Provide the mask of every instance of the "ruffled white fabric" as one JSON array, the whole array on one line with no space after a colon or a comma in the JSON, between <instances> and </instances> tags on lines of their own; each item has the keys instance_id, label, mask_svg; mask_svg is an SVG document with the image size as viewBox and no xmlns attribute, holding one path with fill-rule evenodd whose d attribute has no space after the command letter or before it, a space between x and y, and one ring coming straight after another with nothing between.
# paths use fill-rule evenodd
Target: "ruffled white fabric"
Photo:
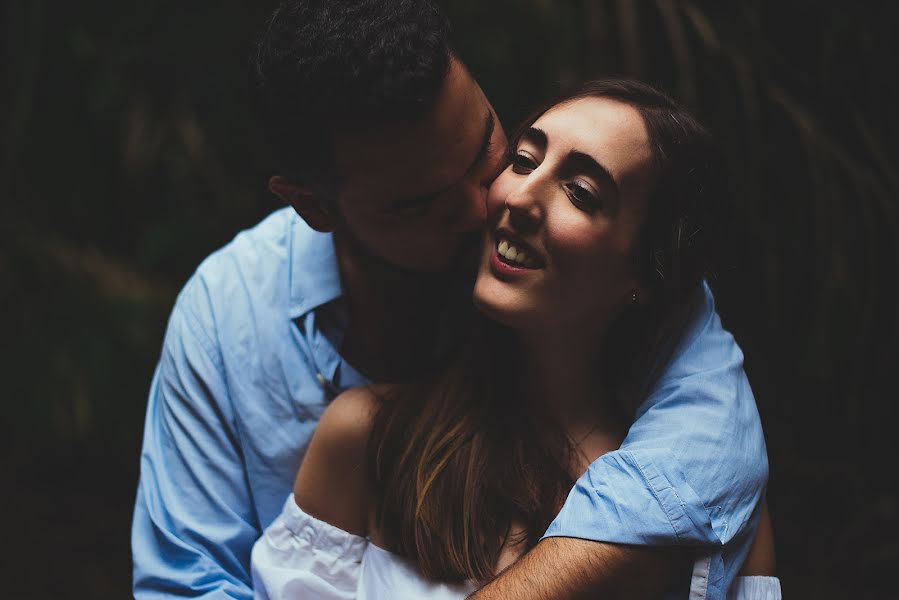
<instances>
[{"instance_id":1,"label":"ruffled white fabric","mask_svg":"<svg viewBox=\"0 0 899 600\"><path fill-rule=\"evenodd\" d=\"M361 563L369 543L366 538L354 535L304 513L296 504L292 493L286 501L282 512L254 545L251 556L251 565L255 594L258 599L304 599L353 600L357 595Z\"/></svg>"},{"instance_id":2,"label":"ruffled white fabric","mask_svg":"<svg viewBox=\"0 0 899 600\"><path fill-rule=\"evenodd\" d=\"M265 600L415 600L425 598L439 600L463 600L477 588L474 584L450 585L427 581L406 559L370 543L368 539L346 532L299 509L292 494L287 500L281 514L267 529L253 547L251 561L255 598Z\"/></svg>"},{"instance_id":3,"label":"ruffled white fabric","mask_svg":"<svg viewBox=\"0 0 899 600\"><path fill-rule=\"evenodd\" d=\"M780 582L777 577L757 576L748 576L746 577L737 577L728 593L727 600L782 600L782 594Z\"/></svg>"},{"instance_id":4,"label":"ruffled white fabric","mask_svg":"<svg viewBox=\"0 0 899 600\"><path fill-rule=\"evenodd\" d=\"M476 589L476 584L449 585L427 581L406 559L372 544L367 538L354 535L305 513L296 504L292 494L285 503L281 514L267 529L253 547L251 561L255 598L259 600L414 600L463 600ZM727 600L782 600L779 579L772 577L744 577L737 579Z\"/></svg>"}]
</instances>

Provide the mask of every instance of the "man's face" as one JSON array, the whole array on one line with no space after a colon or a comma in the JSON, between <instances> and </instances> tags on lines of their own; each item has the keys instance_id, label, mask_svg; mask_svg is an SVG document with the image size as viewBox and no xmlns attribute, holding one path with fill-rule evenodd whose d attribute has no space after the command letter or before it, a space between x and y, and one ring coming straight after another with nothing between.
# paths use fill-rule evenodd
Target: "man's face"
<instances>
[{"instance_id":1,"label":"man's face","mask_svg":"<svg viewBox=\"0 0 899 600\"><path fill-rule=\"evenodd\" d=\"M368 252L397 267L414 270L433 271L447 268L467 245L479 241L479 233L486 223L486 198L489 185L504 167L507 141L501 125L481 89L458 60L453 59L445 82L432 110L415 122L391 124L339 134L332 137L332 152L340 180L336 203L345 232Z\"/></svg>"}]
</instances>

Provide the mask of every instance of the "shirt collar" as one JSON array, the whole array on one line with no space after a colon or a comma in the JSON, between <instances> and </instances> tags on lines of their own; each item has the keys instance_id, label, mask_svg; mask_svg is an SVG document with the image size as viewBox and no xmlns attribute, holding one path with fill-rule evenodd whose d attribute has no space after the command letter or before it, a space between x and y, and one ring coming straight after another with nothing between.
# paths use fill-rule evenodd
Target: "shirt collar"
<instances>
[{"instance_id":1,"label":"shirt collar","mask_svg":"<svg viewBox=\"0 0 899 600\"><path fill-rule=\"evenodd\" d=\"M295 319L342 296L342 288L336 254L332 234L318 232L309 227L298 215L294 214L292 220L289 255L290 290L289 317Z\"/></svg>"}]
</instances>

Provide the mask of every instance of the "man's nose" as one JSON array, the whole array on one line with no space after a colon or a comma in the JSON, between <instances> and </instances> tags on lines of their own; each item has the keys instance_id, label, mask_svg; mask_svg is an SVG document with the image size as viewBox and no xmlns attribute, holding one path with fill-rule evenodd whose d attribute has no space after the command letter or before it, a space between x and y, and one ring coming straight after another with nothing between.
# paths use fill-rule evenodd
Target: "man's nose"
<instances>
[{"instance_id":1,"label":"man's nose","mask_svg":"<svg viewBox=\"0 0 899 600\"><path fill-rule=\"evenodd\" d=\"M452 227L453 232L460 233L481 229L486 226L487 218L487 196L488 186L478 183L470 186L465 190L460 199L458 212L454 216Z\"/></svg>"}]
</instances>

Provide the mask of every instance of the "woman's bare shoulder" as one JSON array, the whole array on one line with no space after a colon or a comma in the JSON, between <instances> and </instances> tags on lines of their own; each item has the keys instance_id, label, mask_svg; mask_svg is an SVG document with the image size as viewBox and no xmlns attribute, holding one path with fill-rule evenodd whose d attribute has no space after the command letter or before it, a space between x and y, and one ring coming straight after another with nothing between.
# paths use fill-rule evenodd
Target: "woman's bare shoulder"
<instances>
[{"instance_id":1,"label":"woman's bare shoulder","mask_svg":"<svg viewBox=\"0 0 899 600\"><path fill-rule=\"evenodd\" d=\"M356 535L366 535L373 496L368 471L368 441L380 396L385 390L378 386L351 389L338 395L324 411L299 469L294 486L295 501L301 509L315 517Z\"/></svg>"},{"instance_id":2,"label":"woman's bare shoulder","mask_svg":"<svg viewBox=\"0 0 899 600\"><path fill-rule=\"evenodd\" d=\"M324 412L317 426L313 440L317 437L322 438L322 442L336 442L343 448L367 444L375 414L379 403L379 399L384 392L382 385L348 389L334 398Z\"/></svg>"}]
</instances>

